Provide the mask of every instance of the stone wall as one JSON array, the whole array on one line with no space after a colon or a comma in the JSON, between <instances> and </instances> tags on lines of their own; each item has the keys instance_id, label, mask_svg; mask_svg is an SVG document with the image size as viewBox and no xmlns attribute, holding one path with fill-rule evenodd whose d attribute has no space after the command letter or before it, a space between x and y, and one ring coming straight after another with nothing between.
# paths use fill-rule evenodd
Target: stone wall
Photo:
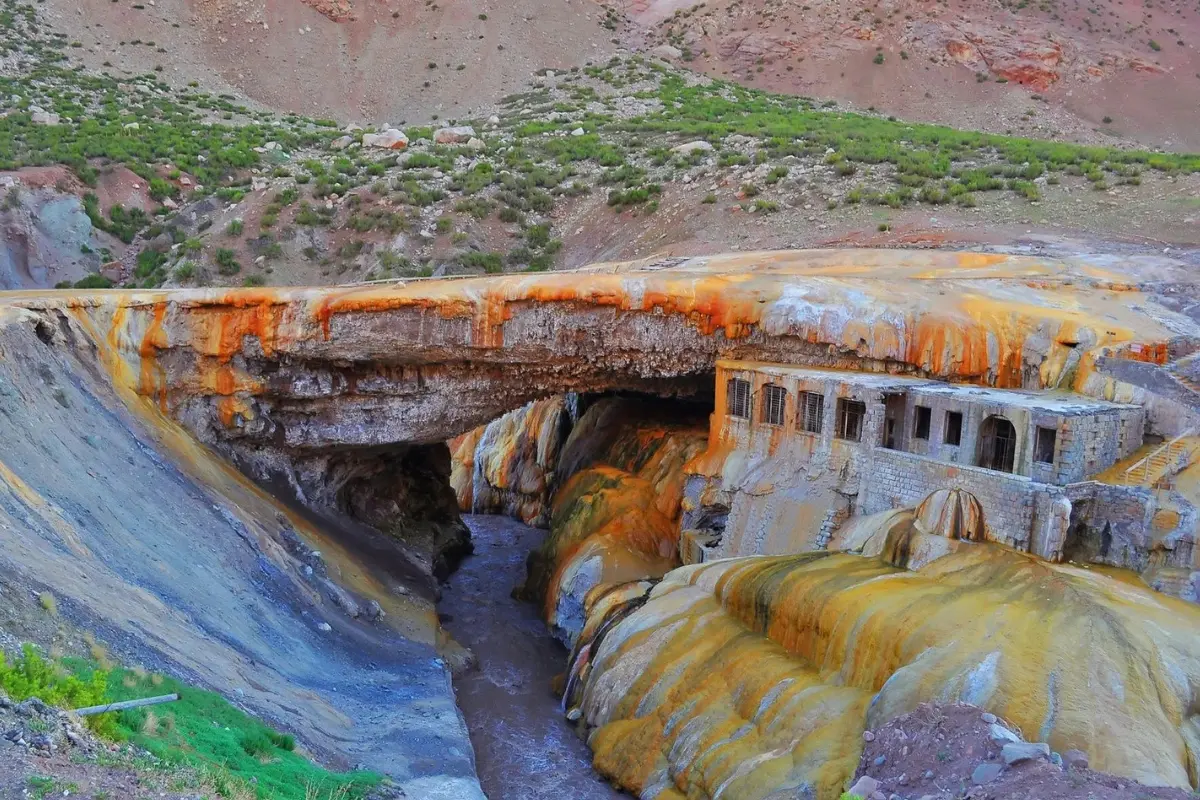
<instances>
[{"instance_id":1,"label":"stone wall","mask_svg":"<svg viewBox=\"0 0 1200 800\"><path fill-rule=\"evenodd\" d=\"M973 494L983 507L989 538L1022 549L1027 548L1034 520L1035 496L1047 488L1025 477L969 466L948 464L921 456L883 448L874 448L867 472L870 480L864 481L860 501L861 514L870 514L894 508L916 506L933 491L945 488L961 488Z\"/></svg>"}]
</instances>

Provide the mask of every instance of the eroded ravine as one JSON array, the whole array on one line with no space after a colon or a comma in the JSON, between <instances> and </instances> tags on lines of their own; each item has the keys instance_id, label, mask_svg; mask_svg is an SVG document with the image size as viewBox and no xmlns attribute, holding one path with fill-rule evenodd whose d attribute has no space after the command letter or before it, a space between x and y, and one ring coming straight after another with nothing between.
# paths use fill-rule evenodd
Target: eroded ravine
<instances>
[{"instance_id":1,"label":"eroded ravine","mask_svg":"<svg viewBox=\"0 0 1200 800\"><path fill-rule=\"evenodd\" d=\"M494 800L592 800L623 797L591 769L591 752L563 716L550 682L565 669L567 652L550 634L535 605L513 599L510 591L524 580L526 554L537 546L546 533L505 516L463 516L471 531L475 549L448 580L439 608L445 628L461 643L475 652L479 666L454 680L459 706L466 720L475 752L477 771L485 793Z\"/></svg>"}]
</instances>

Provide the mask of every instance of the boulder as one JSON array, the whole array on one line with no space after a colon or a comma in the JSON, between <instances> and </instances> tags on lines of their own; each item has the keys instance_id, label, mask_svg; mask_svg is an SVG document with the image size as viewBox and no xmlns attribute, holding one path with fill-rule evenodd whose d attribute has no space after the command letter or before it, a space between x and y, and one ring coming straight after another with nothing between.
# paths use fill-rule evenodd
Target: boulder
<instances>
[{"instance_id":1,"label":"boulder","mask_svg":"<svg viewBox=\"0 0 1200 800\"><path fill-rule=\"evenodd\" d=\"M696 152L703 152L705 153L712 152L714 148L712 144L706 141L700 140L690 142L676 146L671 149L671 152L687 155Z\"/></svg>"},{"instance_id":2,"label":"boulder","mask_svg":"<svg viewBox=\"0 0 1200 800\"><path fill-rule=\"evenodd\" d=\"M354 141L353 137L347 135L335 139L330 142L330 148L336 150L344 150Z\"/></svg>"},{"instance_id":3,"label":"boulder","mask_svg":"<svg viewBox=\"0 0 1200 800\"><path fill-rule=\"evenodd\" d=\"M1003 746L1001 755L1006 765L1012 765L1041 758L1049 758L1050 754L1049 746L1045 743L1011 742Z\"/></svg>"},{"instance_id":4,"label":"boulder","mask_svg":"<svg viewBox=\"0 0 1200 800\"><path fill-rule=\"evenodd\" d=\"M31 123L41 125L58 125L60 122L60 116L35 106L31 108Z\"/></svg>"},{"instance_id":5,"label":"boulder","mask_svg":"<svg viewBox=\"0 0 1200 800\"><path fill-rule=\"evenodd\" d=\"M1065 768L1069 770L1076 769L1087 769L1089 766L1089 760L1087 754L1082 751L1076 749L1072 749L1064 752L1061 757Z\"/></svg>"},{"instance_id":6,"label":"boulder","mask_svg":"<svg viewBox=\"0 0 1200 800\"><path fill-rule=\"evenodd\" d=\"M849 789L849 794L859 797L867 797L879 789L880 783L875 779L864 775L857 780Z\"/></svg>"},{"instance_id":7,"label":"boulder","mask_svg":"<svg viewBox=\"0 0 1200 800\"><path fill-rule=\"evenodd\" d=\"M1020 737L1017 734L1006 727L997 723L992 723L989 728L991 738L996 742L1007 743L1015 743L1020 741Z\"/></svg>"},{"instance_id":8,"label":"boulder","mask_svg":"<svg viewBox=\"0 0 1200 800\"><path fill-rule=\"evenodd\" d=\"M971 778L972 784L984 785L996 779L1000 774L1003 768L999 763L986 762L977 766L973 772Z\"/></svg>"},{"instance_id":9,"label":"boulder","mask_svg":"<svg viewBox=\"0 0 1200 800\"><path fill-rule=\"evenodd\" d=\"M652 49L651 54L664 59L678 59L682 57L682 52L680 49L668 44L663 44Z\"/></svg>"},{"instance_id":10,"label":"boulder","mask_svg":"<svg viewBox=\"0 0 1200 800\"><path fill-rule=\"evenodd\" d=\"M484 141L475 137L473 137L467 141L467 147L474 150L479 151L486 150L487 145Z\"/></svg>"},{"instance_id":11,"label":"boulder","mask_svg":"<svg viewBox=\"0 0 1200 800\"><path fill-rule=\"evenodd\" d=\"M123 264L120 260L108 262L102 265L99 272L104 277L114 283L120 283L123 278Z\"/></svg>"},{"instance_id":12,"label":"boulder","mask_svg":"<svg viewBox=\"0 0 1200 800\"><path fill-rule=\"evenodd\" d=\"M438 129L434 134L434 144L465 144L477 134L472 126L456 126Z\"/></svg>"},{"instance_id":13,"label":"boulder","mask_svg":"<svg viewBox=\"0 0 1200 800\"><path fill-rule=\"evenodd\" d=\"M377 134L371 133L363 134L362 143L364 147L398 150L404 149L408 146L409 140L405 133L397 129L389 128Z\"/></svg>"}]
</instances>

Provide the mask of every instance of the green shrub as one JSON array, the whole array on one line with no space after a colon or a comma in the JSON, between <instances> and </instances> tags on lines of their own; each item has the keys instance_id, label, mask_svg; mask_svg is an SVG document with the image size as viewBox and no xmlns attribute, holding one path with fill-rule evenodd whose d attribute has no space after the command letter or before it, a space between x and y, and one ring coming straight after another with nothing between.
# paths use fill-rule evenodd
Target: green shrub
<instances>
[{"instance_id":1,"label":"green shrub","mask_svg":"<svg viewBox=\"0 0 1200 800\"><path fill-rule=\"evenodd\" d=\"M497 252L490 252L486 253L474 251L470 251L460 255L457 260L463 267L472 268L481 268L488 273L500 273L503 269L504 254Z\"/></svg>"},{"instance_id":2,"label":"green shrub","mask_svg":"<svg viewBox=\"0 0 1200 800\"><path fill-rule=\"evenodd\" d=\"M219 274L226 276L237 274L241 269L241 264L236 260L236 255L233 250L225 248L218 248L215 255L215 259L218 267Z\"/></svg>"},{"instance_id":3,"label":"green shrub","mask_svg":"<svg viewBox=\"0 0 1200 800\"><path fill-rule=\"evenodd\" d=\"M225 231L226 235L233 237L239 236L243 233L244 227L244 223L242 219L233 219L226 227Z\"/></svg>"},{"instance_id":4,"label":"green shrub","mask_svg":"<svg viewBox=\"0 0 1200 800\"><path fill-rule=\"evenodd\" d=\"M113 282L99 273L95 273L84 277L73 284L74 288L79 289L105 289L114 287Z\"/></svg>"},{"instance_id":5,"label":"green shrub","mask_svg":"<svg viewBox=\"0 0 1200 800\"><path fill-rule=\"evenodd\" d=\"M43 658L31 643L22 646L22 653L9 663L0 650L0 686L13 700L20 701L36 696L47 704L70 709L104 704L109 674L102 670L96 670L86 678L77 676L59 668L57 664ZM114 738L116 734L112 713L86 717L87 724L97 733Z\"/></svg>"}]
</instances>

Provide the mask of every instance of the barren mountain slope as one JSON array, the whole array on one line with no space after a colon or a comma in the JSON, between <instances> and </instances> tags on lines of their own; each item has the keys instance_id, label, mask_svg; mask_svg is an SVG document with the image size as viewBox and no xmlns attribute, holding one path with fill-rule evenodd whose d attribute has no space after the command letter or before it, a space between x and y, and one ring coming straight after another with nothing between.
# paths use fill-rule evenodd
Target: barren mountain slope
<instances>
[{"instance_id":1,"label":"barren mountain slope","mask_svg":"<svg viewBox=\"0 0 1200 800\"><path fill-rule=\"evenodd\" d=\"M174 0L157 4L126 1L85 3L49 0L47 20L82 46L74 50L93 68L108 63L123 73L146 73L160 66L172 83L197 80L209 90L239 90L251 99L280 110L366 123L415 123L458 116L518 89L537 68L562 68L609 55L612 33L600 25L605 12L588 0L444 0L429 2L293 0Z\"/></svg>"},{"instance_id":2,"label":"barren mountain slope","mask_svg":"<svg viewBox=\"0 0 1200 800\"><path fill-rule=\"evenodd\" d=\"M673 45L692 67L761 88L804 95L845 99L910 119L936 121L961 127L1081 140L1134 139L1146 145L1192 150L1200 146L1195 120L1200 97L1200 15L1195 2L1124 3L1119 0L956 0L941 3L918 0L724 0L619 0L645 46Z\"/></svg>"}]
</instances>

